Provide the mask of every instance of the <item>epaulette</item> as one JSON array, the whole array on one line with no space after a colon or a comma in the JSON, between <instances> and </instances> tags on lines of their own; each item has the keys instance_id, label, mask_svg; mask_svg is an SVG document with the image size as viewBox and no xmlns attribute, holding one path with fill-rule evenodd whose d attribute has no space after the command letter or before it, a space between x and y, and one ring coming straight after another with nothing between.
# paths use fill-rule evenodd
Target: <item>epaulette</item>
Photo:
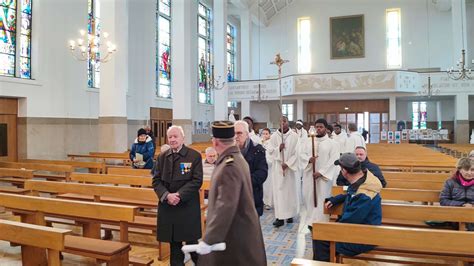
<instances>
[{"instance_id":1,"label":"epaulette","mask_svg":"<svg viewBox=\"0 0 474 266\"><path fill-rule=\"evenodd\" d=\"M233 162L234 162L234 160L233 156L230 155L226 157L225 160L225 164L229 164Z\"/></svg>"}]
</instances>

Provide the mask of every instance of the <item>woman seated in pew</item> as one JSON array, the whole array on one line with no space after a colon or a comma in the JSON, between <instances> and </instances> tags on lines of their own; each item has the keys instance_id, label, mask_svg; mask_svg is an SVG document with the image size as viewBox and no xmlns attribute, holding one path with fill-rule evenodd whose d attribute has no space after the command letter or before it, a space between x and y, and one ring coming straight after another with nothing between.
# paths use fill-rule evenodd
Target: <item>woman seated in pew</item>
<instances>
[{"instance_id":1,"label":"woman seated in pew","mask_svg":"<svg viewBox=\"0 0 474 266\"><path fill-rule=\"evenodd\" d=\"M154 148L151 137L147 135L146 130L142 128L137 131L137 137L132 145L130 153L130 159L132 162L132 168L148 169L152 169L153 165Z\"/></svg>"},{"instance_id":2,"label":"woman seated in pew","mask_svg":"<svg viewBox=\"0 0 474 266\"><path fill-rule=\"evenodd\" d=\"M474 204L474 161L471 161L470 158L461 158L457 164L457 170L455 174L449 179L445 183L444 187L440 195L440 205L445 206L456 206L463 207L472 208ZM474 223L470 223L466 225L468 231L474 231Z\"/></svg>"}]
</instances>

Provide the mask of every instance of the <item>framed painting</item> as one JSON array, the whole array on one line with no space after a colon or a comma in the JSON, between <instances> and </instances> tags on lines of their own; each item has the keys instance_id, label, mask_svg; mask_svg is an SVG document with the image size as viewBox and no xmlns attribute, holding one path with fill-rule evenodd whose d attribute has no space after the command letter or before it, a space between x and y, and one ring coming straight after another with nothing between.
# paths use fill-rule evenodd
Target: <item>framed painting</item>
<instances>
[{"instance_id":1,"label":"framed painting","mask_svg":"<svg viewBox=\"0 0 474 266\"><path fill-rule=\"evenodd\" d=\"M365 57L365 40L364 19L364 15L351 15L353 16L333 17L330 18L330 49L331 59L361 58Z\"/></svg>"}]
</instances>

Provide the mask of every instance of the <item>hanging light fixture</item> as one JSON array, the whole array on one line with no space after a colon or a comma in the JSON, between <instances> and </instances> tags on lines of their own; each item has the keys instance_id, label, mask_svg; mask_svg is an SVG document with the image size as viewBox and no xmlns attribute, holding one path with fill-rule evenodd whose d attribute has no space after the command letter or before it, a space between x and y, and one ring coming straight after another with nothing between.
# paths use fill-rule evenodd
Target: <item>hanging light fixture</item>
<instances>
[{"instance_id":1,"label":"hanging light fixture","mask_svg":"<svg viewBox=\"0 0 474 266\"><path fill-rule=\"evenodd\" d=\"M108 40L109 34L106 32L100 35L100 31L96 32L97 28L95 14L90 14L90 30L89 34L86 30L82 29L79 30L80 37L78 39L69 41L69 49L73 57L74 58L79 61L85 61L90 60L91 64L104 63L108 62L112 57L112 55L118 50L115 44ZM90 10L95 10L95 1L90 1ZM105 51L101 51L102 43L105 43L107 47ZM103 37L102 41L99 39Z\"/></svg>"},{"instance_id":2,"label":"hanging light fixture","mask_svg":"<svg viewBox=\"0 0 474 266\"><path fill-rule=\"evenodd\" d=\"M423 90L419 92L420 97L421 96L424 96L430 98L432 97L430 96L436 95L440 92L439 88L437 88L433 89L433 85L431 83L431 76L428 76L428 84L423 86Z\"/></svg>"},{"instance_id":3,"label":"hanging light fixture","mask_svg":"<svg viewBox=\"0 0 474 266\"><path fill-rule=\"evenodd\" d=\"M465 51L464 46L464 11L462 1L461 3L461 28L462 42L462 46L461 57L456 64L456 68L452 67L447 70L447 74L450 79L457 80L466 80L473 79L474 77L471 76L472 72L472 70L468 68L466 68Z\"/></svg>"}]
</instances>

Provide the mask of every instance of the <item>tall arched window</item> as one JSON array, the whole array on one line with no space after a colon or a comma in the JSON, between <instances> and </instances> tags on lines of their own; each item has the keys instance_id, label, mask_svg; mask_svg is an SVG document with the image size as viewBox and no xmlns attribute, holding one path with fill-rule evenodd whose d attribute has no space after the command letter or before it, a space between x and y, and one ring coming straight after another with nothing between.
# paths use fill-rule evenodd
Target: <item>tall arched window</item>
<instances>
[{"instance_id":1,"label":"tall arched window","mask_svg":"<svg viewBox=\"0 0 474 266\"><path fill-rule=\"evenodd\" d=\"M227 81L229 82L234 81L235 77L235 65L236 49L235 45L236 33L235 27L228 23L227 26L227 40L226 44L227 52Z\"/></svg>"},{"instance_id":2,"label":"tall arched window","mask_svg":"<svg viewBox=\"0 0 474 266\"><path fill-rule=\"evenodd\" d=\"M213 102L213 94L210 88L210 78L212 74L212 46L211 48L212 36L211 24L212 22L211 11L208 7L201 3L199 3L198 10L198 69L199 76L198 79L199 83L198 94L198 99L199 103L212 104Z\"/></svg>"},{"instance_id":3,"label":"tall arched window","mask_svg":"<svg viewBox=\"0 0 474 266\"><path fill-rule=\"evenodd\" d=\"M93 37L97 47L93 52L90 46L88 48L88 58L87 62L88 70L88 88L100 88L100 51L99 53L100 45L100 34L101 30L100 17L100 8L99 1L95 0L88 0L88 34L89 38ZM96 61L91 57L91 53L95 53Z\"/></svg>"},{"instance_id":4,"label":"tall arched window","mask_svg":"<svg viewBox=\"0 0 474 266\"><path fill-rule=\"evenodd\" d=\"M157 0L156 21L157 25L156 26L156 83L155 89L157 97L168 98L172 98L171 87L171 48L171 0Z\"/></svg>"},{"instance_id":5,"label":"tall arched window","mask_svg":"<svg viewBox=\"0 0 474 266\"><path fill-rule=\"evenodd\" d=\"M23 78L27 79L31 79L31 42L32 20L32 0L0 0L0 76L6 76Z\"/></svg>"}]
</instances>

